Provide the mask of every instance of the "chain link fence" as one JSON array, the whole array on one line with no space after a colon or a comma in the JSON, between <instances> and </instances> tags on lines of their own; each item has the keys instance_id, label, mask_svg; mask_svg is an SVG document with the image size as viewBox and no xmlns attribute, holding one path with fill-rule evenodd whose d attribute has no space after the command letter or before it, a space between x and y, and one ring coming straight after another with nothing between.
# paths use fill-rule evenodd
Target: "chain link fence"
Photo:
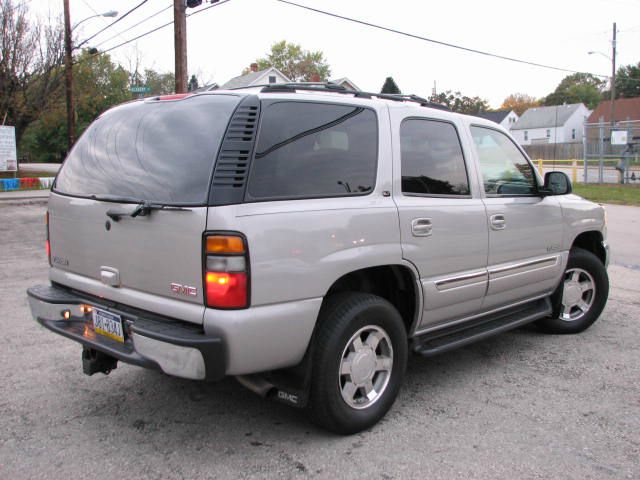
<instances>
[{"instance_id":1,"label":"chain link fence","mask_svg":"<svg viewBox=\"0 0 640 480\"><path fill-rule=\"evenodd\" d=\"M609 123L603 121L596 123L586 123L584 128L582 173L581 180L587 183L632 183L640 184L640 121L622 121L613 126ZM624 136L617 132L626 132L626 144L615 145L615 136ZM614 142L612 142L612 130L613 132Z\"/></svg>"}]
</instances>

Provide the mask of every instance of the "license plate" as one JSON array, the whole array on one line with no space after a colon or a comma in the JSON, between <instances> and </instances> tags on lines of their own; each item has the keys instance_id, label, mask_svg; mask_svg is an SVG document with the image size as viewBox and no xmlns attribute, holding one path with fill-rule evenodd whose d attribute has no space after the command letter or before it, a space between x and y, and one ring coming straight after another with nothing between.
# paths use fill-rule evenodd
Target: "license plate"
<instances>
[{"instance_id":1,"label":"license plate","mask_svg":"<svg viewBox=\"0 0 640 480\"><path fill-rule=\"evenodd\" d=\"M93 323L95 332L108 337L119 342L124 342L124 339L121 316L116 314L95 308L93 310Z\"/></svg>"}]
</instances>

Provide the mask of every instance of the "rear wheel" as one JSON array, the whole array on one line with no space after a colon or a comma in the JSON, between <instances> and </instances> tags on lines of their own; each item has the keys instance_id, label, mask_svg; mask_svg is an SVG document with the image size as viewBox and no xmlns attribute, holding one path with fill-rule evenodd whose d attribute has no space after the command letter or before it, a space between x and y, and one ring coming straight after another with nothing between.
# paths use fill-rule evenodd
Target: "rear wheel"
<instances>
[{"instance_id":1,"label":"rear wheel","mask_svg":"<svg viewBox=\"0 0 640 480\"><path fill-rule=\"evenodd\" d=\"M608 297L609 283L606 270L599 258L587 250L576 248L571 250L564 278L553 296L560 297L560 307L556 318L547 318L539 321L538 325L544 330L550 333L578 333L584 331L596 321L604 308Z\"/></svg>"},{"instance_id":2,"label":"rear wheel","mask_svg":"<svg viewBox=\"0 0 640 480\"><path fill-rule=\"evenodd\" d=\"M327 299L321 311L319 329L316 339L311 388L310 410L313 421L323 427L340 434L352 434L372 426L382 418L393 404L403 380L407 361L407 336L401 316L389 302L374 295L359 293L337 294Z\"/></svg>"}]
</instances>

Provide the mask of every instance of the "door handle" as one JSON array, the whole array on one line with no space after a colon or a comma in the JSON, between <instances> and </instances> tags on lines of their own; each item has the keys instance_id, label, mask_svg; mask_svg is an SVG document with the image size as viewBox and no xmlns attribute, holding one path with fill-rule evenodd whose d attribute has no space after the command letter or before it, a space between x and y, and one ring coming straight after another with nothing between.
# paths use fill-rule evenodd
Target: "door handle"
<instances>
[{"instance_id":1,"label":"door handle","mask_svg":"<svg viewBox=\"0 0 640 480\"><path fill-rule=\"evenodd\" d=\"M413 236L420 237L424 237L432 235L432 224L430 218L419 218L412 220L411 228Z\"/></svg>"},{"instance_id":2,"label":"door handle","mask_svg":"<svg viewBox=\"0 0 640 480\"><path fill-rule=\"evenodd\" d=\"M492 229L495 230L501 230L505 229L506 225L506 221L505 216L504 214L495 214L490 217L490 224Z\"/></svg>"}]
</instances>

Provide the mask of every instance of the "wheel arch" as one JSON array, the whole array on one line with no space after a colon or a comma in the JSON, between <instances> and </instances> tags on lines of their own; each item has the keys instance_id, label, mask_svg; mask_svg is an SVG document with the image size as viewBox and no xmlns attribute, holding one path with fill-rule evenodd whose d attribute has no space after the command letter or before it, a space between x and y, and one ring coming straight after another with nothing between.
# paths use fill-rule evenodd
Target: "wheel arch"
<instances>
[{"instance_id":1,"label":"wheel arch","mask_svg":"<svg viewBox=\"0 0 640 480\"><path fill-rule=\"evenodd\" d=\"M581 248L590 252L597 256L603 264L606 264L606 251L603 242L603 236L601 232L593 230L583 232L576 236L572 243L571 248Z\"/></svg>"},{"instance_id":2,"label":"wheel arch","mask_svg":"<svg viewBox=\"0 0 640 480\"><path fill-rule=\"evenodd\" d=\"M370 293L382 297L391 303L399 312L403 320L408 338L412 334L419 320L422 302L422 298L419 278L416 272L407 265L395 264L390 264L363 268L352 271L341 276L330 286L325 295L325 300L333 294L345 292L357 292Z\"/></svg>"}]
</instances>

